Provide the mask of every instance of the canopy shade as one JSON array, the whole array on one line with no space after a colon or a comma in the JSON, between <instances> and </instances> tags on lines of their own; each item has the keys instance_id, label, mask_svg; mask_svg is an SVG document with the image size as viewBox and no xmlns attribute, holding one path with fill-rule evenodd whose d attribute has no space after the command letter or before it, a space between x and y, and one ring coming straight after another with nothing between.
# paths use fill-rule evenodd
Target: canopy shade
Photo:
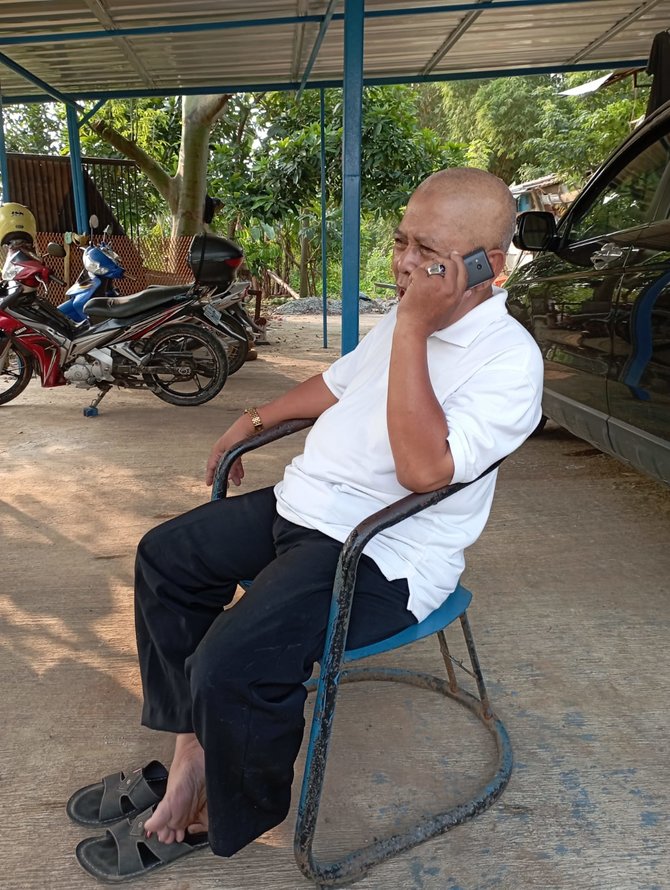
<instances>
[{"instance_id":1,"label":"canopy shade","mask_svg":"<svg viewBox=\"0 0 670 890\"><path fill-rule=\"evenodd\" d=\"M4 102L44 100L49 97L94 98L298 88L302 86L340 86L343 75L343 0L115 0L0 0L2 19L0 47L0 89ZM640 66L645 63L654 35L670 23L670 0L473 0L464 3L435 0L367 0L365 7L364 76L366 83L414 82L467 77Z\"/></svg>"}]
</instances>

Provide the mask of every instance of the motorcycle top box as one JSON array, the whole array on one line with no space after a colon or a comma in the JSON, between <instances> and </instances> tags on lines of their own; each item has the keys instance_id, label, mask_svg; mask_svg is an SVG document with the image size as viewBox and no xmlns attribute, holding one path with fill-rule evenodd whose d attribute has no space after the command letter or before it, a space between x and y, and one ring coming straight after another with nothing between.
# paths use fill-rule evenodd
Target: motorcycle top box
<instances>
[{"instance_id":1,"label":"motorcycle top box","mask_svg":"<svg viewBox=\"0 0 670 890\"><path fill-rule=\"evenodd\" d=\"M201 233L193 237L189 250L187 261L197 283L203 285L226 287L232 282L243 259L243 251L237 244L223 237L214 235L210 233Z\"/></svg>"}]
</instances>

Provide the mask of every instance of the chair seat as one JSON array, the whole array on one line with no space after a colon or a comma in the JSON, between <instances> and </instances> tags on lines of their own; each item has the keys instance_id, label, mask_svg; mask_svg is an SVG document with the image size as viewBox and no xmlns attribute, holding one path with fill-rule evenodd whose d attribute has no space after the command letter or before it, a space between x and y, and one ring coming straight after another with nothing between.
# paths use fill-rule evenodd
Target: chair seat
<instances>
[{"instance_id":1,"label":"chair seat","mask_svg":"<svg viewBox=\"0 0 670 890\"><path fill-rule=\"evenodd\" d=\"M392 636L369 645L345 651L343 659L343 664L359 659L389 651L414 642L431 635L443 629L466 611L472 599L472 593L458 583L456 588L447 598L444 603L432 612L424 619Z\"/></svg>"},{"instance_id":2,"label":"chair seat","mask_svg":"<svg viewBox=\"0 0 670 890\"><path fill-rule=\"evenodd\" d=\"M455 589L439 607L432 612L423 620L401 631L394 635L371 644L354 649L345 651L342 664L392 650L417 641L438 632L446 627L463 614L469 606L472 599L472 593L459 583ZM251 579L238 582L245 590L252 584Z\"/></svg>"}]
</instances>

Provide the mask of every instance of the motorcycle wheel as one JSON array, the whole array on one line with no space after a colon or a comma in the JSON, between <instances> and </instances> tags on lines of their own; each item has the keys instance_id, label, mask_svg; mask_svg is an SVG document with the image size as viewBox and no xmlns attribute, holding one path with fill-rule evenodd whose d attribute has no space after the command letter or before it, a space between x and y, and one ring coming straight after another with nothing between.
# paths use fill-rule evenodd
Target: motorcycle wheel
<instances>
[{"instance_id":1,"label":"motorcycle wheel","mask_svg":"<svg viewBox=\"0 0 670 890\"><path fill-rule=\"evenodd\" d=\"M0 405L7 403L17 397L27 386L30 381L33 371L33 364L32 357L16 350L12 343L6 344L7 337L0 337Z\"/></svg>"},{"instance_id":2,"label":"motorcycle wheel","mask_svg":"<svg viewBox=\"0 0 670 890\"><path fill-rule=\"evenodd\" d=\"M226 316L226 325L232 329L237 334L244 337L244 342L240 341L226 335L225 332L221 332L220 336L225 346L227 353L229 369L228 370L229 375L236 373L243 365L246 361L249 349L249 345L246 331L242 325L238 322Z\"/></svg>"},{"instance_id":3,"label":"motorcycle wheel","mask_svg":"<svg viewBox=\"0 0 670 890\"><path fill-rule=\"evenodd\" d=\"M154 367L161 366L165 369L143 372L144 381L160 399L177 406L193 406L203 404L216 396L224 386L228 375L228 362L225 350L219 339L208 330L197 324L181 323L164 327L151 337L145 347L150 356L148 363Z\"/></svg>"}]
</instances>

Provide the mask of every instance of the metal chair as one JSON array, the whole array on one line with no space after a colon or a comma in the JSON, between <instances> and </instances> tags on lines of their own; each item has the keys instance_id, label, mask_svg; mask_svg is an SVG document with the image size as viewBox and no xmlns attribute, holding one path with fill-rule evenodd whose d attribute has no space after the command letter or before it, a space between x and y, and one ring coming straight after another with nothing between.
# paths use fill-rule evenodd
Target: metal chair
<instances>
[{"instance_id":1,"label":"metal chair","mask_svg":"<svg viewBox=\"0 0 670 890\"><path fill-rule=\"evenodd\" d=\"M484 811L501 795L511 776L513 760L510 739L504 726L492 711L481 671L467 614L472 594L460 584L442 605L421 622L377 643L351 650L345 648L358 563L365 545L377 533L461 490L471 483L457 483L429 493L411 494L367 518L352 531L343 546L336 572L328 626L319 677L306 683L308 691L317 691L306 760L294 839L294 853L299 869L320 888L347 884L364 876L371 867L432 837L445 832ZM380 839L337 860L323 863L316 860L312 851L324 778L337 694L340 683L354 681L389 681L402 682L442 694L466 707L481 721L494 738L497 754L495 773L474 796L444 812L425 818L406 831ZM436 633L447 672L447 680L420 672L384 667L342 669L343 665L406 645ZM313 425L313 419L298 419L281 423L236 445L221 458L215 476L212 499L226 496L228 472L234 462L246 452ZM471 665L471 671L450 654L443 630L459 618ZM475 679L478 698L459 686L454 668L454 663ZM477 478L481 478L500 465L498 461Z\"/></svg>"}]
</instances>

